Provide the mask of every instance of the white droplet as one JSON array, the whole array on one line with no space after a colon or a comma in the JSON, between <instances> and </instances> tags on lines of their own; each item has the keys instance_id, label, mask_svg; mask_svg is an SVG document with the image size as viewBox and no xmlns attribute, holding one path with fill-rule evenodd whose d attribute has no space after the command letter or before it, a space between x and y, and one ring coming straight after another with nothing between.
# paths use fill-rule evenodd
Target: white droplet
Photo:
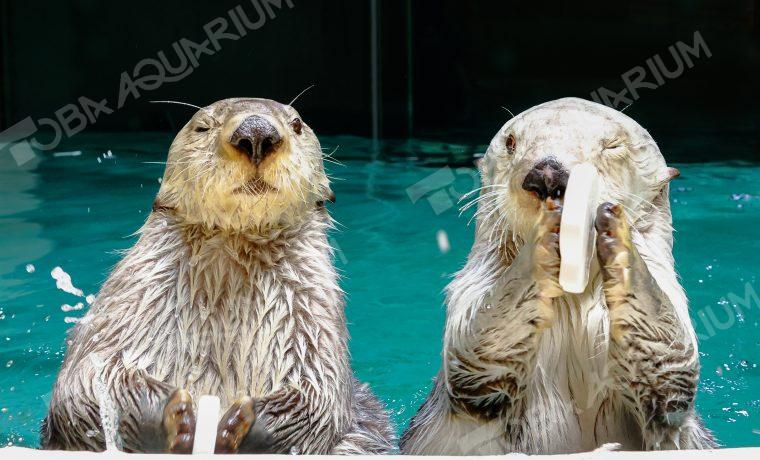
<instances>
[{"instance_id":1,"label":"white droplet","mask_svg":"<svg viewBox=\"0 0 760 460\"><path fill-rule=\"evenodd\" d=\"M29 273L34 273L35 271L35 266L32 264L27 264L26 267L26 271Z\"/></svg>"},{"instance_id":2,"label":"white droplet","mask_svg":"<svg viewBox=\"0 0 760 460\"><path fill-rule=\"evenodd\" d=\"M436 236L438 247L440 252L444 254L448 253L451 247L448 236L445 230L440 229L437 233Z\"/></svg>"}]
</instances>

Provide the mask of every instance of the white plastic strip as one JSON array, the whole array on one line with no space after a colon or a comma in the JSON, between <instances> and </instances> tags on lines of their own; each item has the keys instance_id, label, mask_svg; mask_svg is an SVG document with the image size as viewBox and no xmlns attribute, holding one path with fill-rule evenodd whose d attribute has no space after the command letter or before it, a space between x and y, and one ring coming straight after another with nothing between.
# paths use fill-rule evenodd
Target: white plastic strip
<instances>
[{"instance_id":1,"label":"white plastic strip","mask_svg":"<svg viewBox=\"0 0 760 460\"><path fill-rule=\"evenodd\" d=\"M576 166L571 170L564 197L560 231L560 251L561 257L559 281L560 285L566 292L575 293L582 293L585 289L588 282L591 261L594 255L596 232L594 227L595 211L598 204L599 177L595 167L588 163L583 163Z\"/></svg>"},{"instance_id":2,"label":"white plastic strip","mask_svg":"<svg viewBox=\"0 0 760 460\"><path fill-rule=\"evenodd\" d=\"M198 402L198 408L196 418L196 424L192 454L213 454L215 447L217 429L220 413L220 400L217 396L203 395Z\"/></svg>"}]
</instances>

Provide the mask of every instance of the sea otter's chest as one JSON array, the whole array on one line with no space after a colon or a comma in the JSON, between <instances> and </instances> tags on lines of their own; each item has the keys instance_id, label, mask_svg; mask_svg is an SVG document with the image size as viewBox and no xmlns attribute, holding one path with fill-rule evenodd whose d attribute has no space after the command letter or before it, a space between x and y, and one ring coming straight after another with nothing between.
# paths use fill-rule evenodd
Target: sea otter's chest
<instances>
[{"instance_id":1,"label":"sea otter's chest","mask_svg":"<svg viewBox=\"0 0 760 460\"><path fill-rule=\"evenodd\" d=\"M531 390L532 394L525 420L526 424L552 425L550 429L533 427L531 433L546 433L546 438L541 444L547 447L546 452L587 451L598 447L600 441L597 426L598 417L610 408L610 377L608 369L608 311L599 296L588 293L580 296L568 295L554 300L555 320L551 327L543 331L538 351L536 372Z\"/></svg>"},{"instance_id":2,"label":"sea otter's chest","mask_svg":"<svg viewBox=\"0 0 760 460\"><path fill-rule=\"evenodd\" d=\"M167 356L156 356L151 367L155 377L191 391L195 398L202 394L219 395L223 406L244 395L257 397L268 394L297 379L302 371L301 360L294 352L295 344L303 333L303 309L308 303L309 294L296 289L279 270L255 268L245 274L215 270L196 276L179 276L176 293L168 299L166 307L174 311L167 324L156 324L151 327L164 328L154 335L166 337L167 346L154 350Z\"/></svg>"}]
</instances>

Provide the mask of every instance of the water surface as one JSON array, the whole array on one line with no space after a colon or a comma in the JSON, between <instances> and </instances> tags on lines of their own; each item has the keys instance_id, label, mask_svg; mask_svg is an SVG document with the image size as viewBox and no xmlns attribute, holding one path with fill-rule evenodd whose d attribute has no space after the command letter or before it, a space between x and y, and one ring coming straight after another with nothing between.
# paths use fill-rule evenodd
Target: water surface
<instances>
[{"instance_id":1,"label":"water surface","mask_svg":"<svg viewBox=\"0 0 760 460\"><path fill-rule=\"evenodd\" d=\"M67 150L81 150L80 156L46 156L19 169L7 154L0 158L0 409L0 443L37 447L38 431L65 348L65 335L72 318L83 316L87 309L62 311L85 300L57 288L50 271L61 266L85 295L95 293L119 257L118 251L132 246L158 189L163 165L148 163L163 161L171 137L147 134L142 136L77 136ZM420 142L408 142L398 148L416 152L413 160L389 154L390 161L359 161L372 151L370 142L351 138L323 138L324 147L341 146L335 154L346 167L328 164L338 202L328 206L340 226L332 236L346 292L353 367L388 405L401 430L424 399L439 365L444 314L442 289L467 256L474 235L469 212L459 217L456 200L478 184L473 168L442 165L461 158L468 147ZM738 163L695 163L678 165L683 175L673 184L672 201L676 232L676 262L690 301L695 325L700 333L703 373L697 404L706 423L726 446L760 445L760 306L758 276L760 245L760 167ZM438 239L445 232L451 249L442 253Z\"/></svg>"}]
</instances>

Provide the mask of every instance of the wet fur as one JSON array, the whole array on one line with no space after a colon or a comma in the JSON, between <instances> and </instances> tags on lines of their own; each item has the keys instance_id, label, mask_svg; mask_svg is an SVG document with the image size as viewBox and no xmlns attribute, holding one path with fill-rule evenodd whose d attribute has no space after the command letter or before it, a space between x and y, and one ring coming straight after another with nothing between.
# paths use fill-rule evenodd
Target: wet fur
<instances>
[{"instance_id":1,"label":"wet fur","mask_svg":"<svg viewBox=\"0 0 760 460\"><path fill-rule=\"evenodd\" d=\"M567 98L537 106L510 120L495 137L480 165L483 187L479 196L475 242L466 264L447 288L447 319L444 337L442 368L427 399L402 437L401 449L404 454L501 454L511 452L546 454L589 451L612 441L629 450L716 447L711 434L704 428L694 408L699 365L696 339L688 314L688 303L673 268L671 219L667 184L672 175L650 135L631 119L611 109L580 99ZM603 179L603 200L621 204L618 215L596 219L601 230L597 245L599 256L586 292L578 295L563 293L557 279L559 262L558 239L560 209L553 203L542 205L518 186L531 166L547 155L556 156L568 167L582 160L595 163ZM513 154L504 148L507 135L516 135L518 148Z\"/></svg>"},{"instance_id":2,"label":"wet fur","mask_svg":"<svg viewBox=\"0 0 760 460\"><path fill-rule=\"evenodd\" d=\"M355 380L349 362L344 302L326 234L332 223L324 207L315 204L327 189L320 175L310 182L320 188L295 187L290 201L280 196L263 198L271 201L257 212L246 207L226 218L223 206L242 207L244 202L221 203L212 196L223 191L201 187L205 170L211 184L216 178L198 159L210 146L182 152L182 147L190 144L195 119L177 136L156 208L140 231L140 239L111 273L85 318L69 333L67 354L56 383L42 433L43 449L104 450L105 438L100 415L104 405L118 415L118 432L122 450L133 452L164 452L179 441L172 434L192 423L192 410L180 407L175 418L164 416L167 403L182 388L195 398L207 394L220 396L223 411L244 397L254 400L255 422L239 452L377 454L390 451L394 436L386 411L366 387ZM301 150L299 161L320 161L302 171L319 171L322 156L315 136L309 137L312 150ZM108 390L106 399L97 392L98 381ZM213 110L226 103L232 111L237 100L218 102ZM183 177L178 165L185 169L189 160L194 167ZM193 190L207 195L193 197ZM210 154L205 162L216 161Z\"/></svg>"}]
</instances>

